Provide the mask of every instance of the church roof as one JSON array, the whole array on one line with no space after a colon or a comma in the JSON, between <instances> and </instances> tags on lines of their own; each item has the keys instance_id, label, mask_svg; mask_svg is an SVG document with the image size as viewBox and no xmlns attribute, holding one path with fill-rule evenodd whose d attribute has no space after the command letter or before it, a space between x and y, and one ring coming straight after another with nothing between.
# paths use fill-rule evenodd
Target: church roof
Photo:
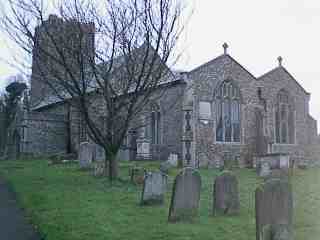
<instances>
[{"instance_id":1,"label":"church roof","mask_svg":"<svg viewBox=\"0 0 320 240\"><path fill-rule=\"evenodd\" d=\"M263 78L264 78L271 75L277 73L275 72L284 71L284 73L288 75L299 87L305 94L310 95L310 93L305 90L302 86L293 76L286 68L282 66L279 66L275 68L264 74L257 78L257 80L263 80Z\"/></svg>"},{"instance_id":2,"label":"church roof","mask_svg":"<svg viewBox=\"0 0 320 240\"><path fill-rule=\"evenodd\" d=\"M197 67L190 71L189 73L193 73L198 71L205 67L209 66L207 65L215 64L219 61L224 58L228 58L239 66L253 78L258 81L263 79L265 77L275 73L275 72L283 70L292 80L296 82L296 83L301 89L305 94L310 95L310 93L305 90L302 86L292 75L287 69L282 66L279 66L273 69L259 77L256 77L248 70L236 60L231 56L229 54L225 53ZM282 58L279 60L282 61Z\"/></svg>"},{"instance_id":3,"label":"church roof","mask_svg":"<svg viewBox=\"0 0 320 240\"><path fill-rule=\"evenodd\" d=\"M203 68L208 66L209 65L214 64L220 60L224 58L228 58L232 61L234 62L239 66L253 78L256 79L258 79L242 65L236 60L231 56L228 54L223 54L219 56L201 65L190 71L190 73L192 73L201 70Z\"/></svg>"}]
</instances>

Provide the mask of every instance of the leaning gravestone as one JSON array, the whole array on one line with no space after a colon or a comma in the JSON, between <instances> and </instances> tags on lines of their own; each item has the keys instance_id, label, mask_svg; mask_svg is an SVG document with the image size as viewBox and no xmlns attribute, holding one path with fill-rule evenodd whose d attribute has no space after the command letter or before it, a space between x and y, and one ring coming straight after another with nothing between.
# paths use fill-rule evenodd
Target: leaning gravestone
<instances>
[{"instance_id":1,"label":"leaning gravestone","mask_svg":"<svg viewBox=\"0 0 320 240\"><path fill-rule=\"evenodd\" d=\"M255 196L256 226L256 240L265 240L266 231L267 225L271 225L273 229L281 225L286 225L289 233L289 240L292 235L293 226L292 221L293 203L291 185L286 181L278 179L270 179L261 186L256 189ZM271 238L274 239L274 237Z\"/></svg>"},{"instance_id":2,"label":"leaning gravestone","mask_svg":"<svg viewBox=\"0 0 320 240\"><path fill-rule=\"evenodd\" d=\"M82 142L79 147L79 157L78 155L79 160L80 168L85 169L85 168L89 168L91 165L93 157L93 148L91 143L87 142Z\"/></svg>"},{"instance_id":3,"label":"leaning gravestone","mask_svg":"<svg viewBox=\"0 0 320 240\"><path fill-rule=\"evenodd\" d=\"M168 218L169 222L175 222L179 221L186 222L192 222L197 217L198 213L199 204L200 198L201 182L201 178L199 172L193 168L187 167L182 170L176 177L174 182L172 195Z\"/></svg>"},{"instance_id":4,"label":"leaning gravestone","mask_svg":"<svg viewBox=\"0 0 320 240\"><path fill-rule=\"evenodd\" d=\"M238 185L238 181L235 175L231 174L233 173L229 171L224 171L215 179L214 183L213 198L214 199L213 204L213 214L216 215L229 215L238 214L240 209L240 205Z\"/></svg>"},{"instance_id":5,"label":"leaning gravestone","mask_svg":"<svg viewBox=\"0 0 320 240\"><path fill-rule=\"evenodd\" d=\"M162 204L164 201L164 195L166 191L167 185L167 175L166 175L161 172L149 172L145 174L141 199L141 204L144 205Z\"/></svg>"}]
</instances>

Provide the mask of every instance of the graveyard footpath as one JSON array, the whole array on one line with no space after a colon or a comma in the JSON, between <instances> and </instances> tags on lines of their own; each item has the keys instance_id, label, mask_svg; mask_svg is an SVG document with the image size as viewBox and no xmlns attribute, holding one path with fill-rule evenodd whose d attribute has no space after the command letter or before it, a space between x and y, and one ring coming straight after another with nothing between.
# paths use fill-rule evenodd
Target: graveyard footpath
<instances>
[{"instance_id":1,"label":"graveyard footpath","mask_svg":"<svg viewBox=\"0 0 320 240\"><path fill-rule=\"evenodd\" d=\"M23 211L17 206L16 197L14 193L10 188L8 184L0 177L0 227L1 225L0 232L0 240L41 240L40 236L35 231L31 225L27 222L25 217Z\"/></svg>"}]
</instances>

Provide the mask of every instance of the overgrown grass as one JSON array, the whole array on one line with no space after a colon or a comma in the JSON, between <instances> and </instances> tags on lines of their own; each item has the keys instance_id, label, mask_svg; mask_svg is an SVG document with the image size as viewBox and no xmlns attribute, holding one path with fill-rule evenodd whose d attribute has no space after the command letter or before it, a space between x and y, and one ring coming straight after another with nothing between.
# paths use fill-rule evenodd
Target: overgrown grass
<instances>
[{"instance_id":1,"label":"overgrown grass","mask_svg":"<svg viewBox=\"0 0 320 240\"><path fill-rule=\"evenodd\" d=\"M47 161L43 160L13 161L0 162L0 172L12 185L18 195L21 206L26 209L27 214L34 225L38 226L42 235L48 240L80 240L92 239L96 240L117 239L145 240L168 239L182 240L195 239L203 240L207 239L224 240L230 239L245 240L255 240L254 190L262 181L256 177L254 170L244 169L234 171L239 180L240 189L241 210L239 216L225 217L211 217L212 195L212 186L214 178L220 172L213 170L201 170L202 186L200 209L200 216L194 224L182 223L169 224L167 221L172 182L178 171L177 168L170 172L170 186L164 206L149 206L143 207L139 205L141 186L137 186L129 182L128 169L133 163L124 161L121 165L121 174L122 180L116 182L112 185L104 178L95 178L87 171L79 171L77 164L48 166ZM293 177L294 195L295 240L318 239L320 235L320 169L312 169L308 170L296 170ZM151 169L156 169L159 163L139 162L139 164Z\"/></svg>"}]
</instances>

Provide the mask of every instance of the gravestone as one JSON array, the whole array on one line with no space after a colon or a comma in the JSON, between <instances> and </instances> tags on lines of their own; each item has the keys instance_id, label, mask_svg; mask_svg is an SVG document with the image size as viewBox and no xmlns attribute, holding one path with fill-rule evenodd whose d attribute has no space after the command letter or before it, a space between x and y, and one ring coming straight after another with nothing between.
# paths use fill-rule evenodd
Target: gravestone
<instances>
[{"instance_id":1,"label":"gravestone","mask_svg":"<svg viewBox=\"0 0 320 240\"><path fill-rule=\"evenodd\" d=\"M178 155L176 154L172 154L172 152L169 156L167 161L174 167L177 167L178 165Z\"/></svg>"},{"instance_id":2,"label":"gravestone","mask_svg":"<svg viewBox=\"0 0 320 240\"><path fill-rule=\"evenodd\" d=\"M91 143L87 142L81 142L79 148L79 157L78 155L79 160L79 164L81 169L83 169L91 167L91 165L93 158L93 146Z\"/></svg>"},{"instance_id":3,"label":"gravestone","mask_svg":"<svg viewBox=\"0 0 320 240\"><path fill-rule=\"evenodd\" d=\"M102 146L101 148L101 146L97 144L93 144L93 160L96 161L105 161L105 152L103 148Z\"/></svg>"},{"instance_id":4,"label":"gravestone","mask_svg":"<svg viewBox=\"0 0 320 240\"><path fill-rule=\"evenodd\" d=\"M134 166L129 169L129 171L130 181L135 184L143 184L144 180L144 178L146 170L144 168L136 166Z\"/></svg>"},{"instance_id":5,"label":"gravestone","mask_svg":"<svg viewBox=\"0 0 320 240\"><path fill-rule=\"evenodd\" d=\"M287 224L278 224L272 225L268 224L268 225L263 226L262 231L260 235L260 240L293 240L293 237Z\"/></svg>"},{"instance_id":6,"label":"gravestone","mask_svg":"<svg viewBox=\"0 0 320 240\"><path fill-rule=\"evenodd\" d=\"M293 208L293 203L291 186L288 181L284 181L279 179L270 179L256 189L255 196L256 227L256 240L265 240L261 237L265 234L267 224L268 225L276 226L279 225L287 225L290 236L292 236L293 224L292 216Z\"/></svg>"},{"instance_id":7,"label":"gravestone","mask_svg":"<svg viewBox=\"0 0 320 240\"><path fill-rule=\"evenodd\" d=\"M259 157L258 157L257 161L260 162L268 162L270 166L271 169L288 169L290 166L290 157L288 154L278 153L271 153L263 155Z\"/></svg>"},{"instance_id":8,"label":"gravestone","mask_svg":"<svg viewBox=\"0 0 320 240\"><path fill-rule=\"evenodd\" d=\"M96 161L95 163L94 161L93 168L93 175L96 177L106 176L107 174L105 166L105 162L103 161Z\"/></svg>"},{"instance_id":9,"label":"gravestone","mask_svg":"<svg viewBox=\"0 0 320 240\"><path fill-rule=\"evenodd\" d=\"M238 186L238 181L236 177L229 171L224 171L215 179L214 183L213 198L213 214L216 215L229 215L238 214L240 209L239 191Z\"/></svg>"},{"instance_id":10,"label":"gravestone","mask_svg":"<svg viewBox=\"0 0 320 240\"><path fill-rule=\"evenodd\" d=\"M187 167L182 170L176 177L174 182L172 195L168 218L169 222L176 222L180 221L185 222L193 222L198 215L198 211L200 198L201 182L201 178L199 172L191 167Z\"/></svg>"},{"instance_id":11,"label":"gravestone","mask_svg":"<svg viewBox=\"0 0 320 240\"><path fill-rule=\"evenodd\" d=\"M269 163L267 162L259 162L257 168L257 172L258 176L262 177L266 177L270 175L271 173L271 168Z\"/></svg>"},{"instance_id":12,"label":"gravestone","mask_svg":"<svg viewBox=\"0 0 320 240\"><path fill-rule=\"evenodd\" d=\"M168 174L170 169L178 166L178 155L176 154L170 154L167 161L161 163L160 166L160 171L166 174Z\"/></svg>"},{"instance_id":13,"label":"gravestone","mask_svg":"<svg viewBox=\"0 0 320 240\"><path fill-rule=\"evenodd\" d=\"M143 205L162 204L164 201L164 195L166 191L167 185L167 175L166 175L161 172L149 172L145 174L141 199L141 204Z\"/></svg>"}]
</instances>

